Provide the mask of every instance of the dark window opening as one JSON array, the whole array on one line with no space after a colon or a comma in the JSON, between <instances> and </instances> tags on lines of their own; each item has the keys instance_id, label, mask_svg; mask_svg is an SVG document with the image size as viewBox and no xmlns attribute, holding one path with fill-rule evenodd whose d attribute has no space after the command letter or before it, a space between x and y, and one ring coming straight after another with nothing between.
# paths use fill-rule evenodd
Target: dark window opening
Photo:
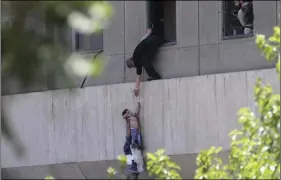
<instances>
[{"instance_id":1,"label":"dark window opening","mask_svg":"<svg viewBox=\"0 0 281 180\"><path fill-rule=\"evenodd\" d=\"M253 35L254 25L254 23L253 0L242 0L236 1L238 0L230 1L227 0L223 1L223 37L225 38L246 37L251 36Z\"/></svg>"},{"instance_id":2,"label":"dark window opening","mask_svg":"<svg viewBox=\"0 0 281 180\"><path fill-rule=\"evenodd\" d=\"M100 33L94 33L91 35L85 35L77 33L75 33L75 42L74 40L75 51L82 52L95 52L103 49L103 32L98 32Z\"/></svg>"},{"instance_id":3,"label":"dark window opening","mask_svg":"<svg viewBox=\"0 0 281 180\"><path fill-rule=\"evenodd\" d=\"M80 52L96 52L102 50L103 50L103 30L100 30L102 31L92 33L91 35L87 35L76 32L75 31L74 38L74 47L75 51ZM81 14L82 12L85 16L89 17L89 14L88 14L86 9L81 9Z\"/></svg>"},{"instance_id":4,"label":"dark window opening","mask_svg":"<svg viewBox=\"0 0 281 180\"><path fill-rule=\"evenodd\" d=\"M147 1L148 3L148 26L153 29L153 33L157 34L160 37L164 40L164 43L175 43L176 41L176 1Z\"/></svg>"}]
</instances>

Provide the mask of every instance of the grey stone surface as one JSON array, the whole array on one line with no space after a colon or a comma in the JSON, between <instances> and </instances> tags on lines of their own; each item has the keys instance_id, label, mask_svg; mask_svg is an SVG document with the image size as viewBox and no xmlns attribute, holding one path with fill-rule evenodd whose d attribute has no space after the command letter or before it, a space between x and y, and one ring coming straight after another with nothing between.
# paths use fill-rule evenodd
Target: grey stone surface
<instances>
[{"instance_id":1,"label":"grey stone surface","mask_svg":"<svg viewBox=\"0 0 281 180\"><path fill-rule=\"evenodd\" d=\"M274 67L274 62L270 62L266 61L265 60L261 53L256 46L255 42L250 40L249 41L245 41L238 43L232 42L224 43L219 45L219 68L221 69L220 73L223 72L223 73L228 72L242 71L258 69L270 68Z\"/></svg>"},{"instance_id":2,"label":"grey stone surface","mask_svg":"<svg viewBox=\"0 0 281 180\"><path fill-rule=\"evenodd\" d=\"M28 87L25 87L9 74L7 73L2 72L1 75L1 80L2 78L1 84L2 96L3 94L8 95L15 94L32 92L47 91L47 87L44 79L46 77L41 78L42 82L43 83L36 83L27 88Z\"/></svg>"},{"instance_id":3,"label":"grey stone surface","mask_svg":"<svg viewBox=\"0 0 281 180\"><path fill-rule=\"evenodd\" d=\"M2 169L3 173L2 174L2 178L5 179L42 179L46 177L47 176L52 176L57 179L86 179L85 177L76 163L70 163L68 164L58 164L35 166L29 166L12 168L8 168Z\"/></svg>"},{"instance_id":4,"label":"grey stone surface","mask_svg":"<svg viewBox=\"0 0 281 180\"><path fill-rule=\"evenodd\" d=\"M114 13L114 14L110 22L110 26L104 31L104 51L109 55L119 54L123 54L124 53L125 27L125 13L124 15L125 8L124 3L125 5L125 1L110 1L113 7Z\"/></svg>"},{"instance_id":5,"label":"grey stone surface","mask_svg":"<svg viewBox=\"0 0 281 180\"><path fill-rule=\"evenodd\" d=\"M147 28L147 20L146 1L125 1L125 48L125 52L126 54L131 53L133 53L134 48L136 47L137 43L139 43L142 37L146 32Z\"/></svg>"},{"instance_id":6,"label":"grey stone surface","mask_svg":"<svg viewBox=\"0 0 281 180\"><path fill-rule=\"evenodd\" d=\"M159 55L157 59L157 61L155 61L155 67L158 71L161 76L165 79L170 78L182 77L193 76L199 75L198 51L198 47L190 47L186 48L173 48L166 50L162 50Z\"/></svg>"},{"instance_id":7,"label":"grey stone surface","mask_svg":"<svg viewBox=\"0 0 281 180\"><path fill-rule=\"evenodd\" d=\"M105 55L102 57L105 64L105 66L102 70L101 74L94 76L90 76L88 77L86 83L85 81L84 87L94 86L106 84L111 84L124 83L124 55L122 54L120 55ZM83 78L80 82L80 86L83 80Z\"/></svg>"},{"instance_id":8,"label":"grey stone surface","mask_svg":"<svg viewBox=\"0 0 281 180\"><path fill-rule=\"evenodd\" d=\"M270 2L262 1L256 1L253 3L255 19L254 24L255 32L257 33L264 34L268 36L272 34L273 33L273 29L272 29L276 24L277 26L276 15L277 15L276 8L277 2L275 1L268 1Z\"/></svg>"},{"instance_id":9,"label":"grey stone surface","mask_svg":"<svg viewBox=\"0 0 281 180\"><path fill-rule=\"evenodd\" d=\"M57 91L51 91L52 99L50 110L51 114L51 119L47 120L50 129L48 129L49 141L51 147L49 151L53 154L56 162L60 162L64 163L71 162L77 162L77 133L76 126L77 120L79 120L83 114L82 113L82 108L79 108L80 105L79 100L81 95L79 91L71 92L68 90L66 91L62 90Z\"/></svg>"},{"instance_id":10,"label":"grey stone surface","mask_svg":"<svg viewBox=\"0 0 281 180\"><path fill-rule=\"evenodd\" d=\"M216 94L217 118L219 129L218 134L219 132L219 144L224 148L229 148L229 139L228 135L230 131L234 129L239 127L237 121L237 114L238 110L242 107L248 106L249 102L247 100L247 80L246 73L240 73L235 74L233 73L229 74L225 74L225 76L217 76L216 81ZM223 111L218 111L219 109L223 109ZM228 102L232 101L232 103Z\"/></svg>"},{"instance_id":11,"label":"grey stone surface","mask_svg":"<svg viewBox=\"0 0 281 180\"><path fill-rule=\"evenodd\" d=\"M200 45L213 44L217 44L219 40L219 31L222 29L219 29L219 19L220 13L218 12L220 3L218 2L220 1L199 1L199 41Z\"/></svg>"},{"instance_id":12,"label":"grey stone surface","mask_svg":"<svg viewBox=\"0 0 281 180\"><path fill-rule=\"evenodd\" d=\"M12 168L6 168L2 169L2 179L41 179L47 176L52 176L56 179L105 179L108 177L107 168L112 167L117 171L115 178L121 179L125 179L125 173L124 169L120 165L120 163L116 160L109 160L105 161L96 161L75 163L61 164L50 165L32 166L28 166ZM176 163L182 168L179 172L182 178L187 179L194 179L195 171L197 167L196 162L196 158L198 154L180 154L176 155L171 155L170 160ZM219 152L219 157L222 157L223 162L228 163L228 158L229 152L226 150ZM140 179L151 179L148 174L146 170L140 174Z\"/></svg>"},{"instance_id":13,"label":"grey stone surface","mask_svg":"<svg viewBox=\"0 0 281 180\"><path fill-rule=\"evenodd\" d=\"M179 47L197 46L199 44L198 39L199 34L198 31L198 22L199 24L198 17L198 1L177 1L177 43Z\"/></svg>"},{"instance_id":14,"label":"grey stone surface","mask_svg":"<svg viewBox=\"0 0 281 180\"><path fill-rule=\"evenodd\" d=\"M118 160L107 160L108 167L111 167L115 169L117 173L115 174L115 178L120 179L125 179L126 175L125 167L122 167Z\"/></svg>"},{"instance_id":15,"label":"grey stone surface","mask_svg":"<svg viewBox=\"0 0 281 180\"><path fill-rule=\"evenodd\" d=\"M11 167L28 166L74 162L110 160L115 159L118 155L123 154L123 146L125 135L125 123L121 116L121 111L127 108L134 109L136 105L132 92L134 84L129 83L78 89L76 91L64 90L6 96L3 96L2 102L3 108L10 119L9 122L13 127L26 149L27 154L21 159L15 156L8 143L2 138L1 154L2 168ZM268 70L251 71L173 79L141 83L141 97L142 109L140 114L146 151L154 151L159 148L165 148L169 155L189 153L195 153L212 145L220 145L228 149L229 143L228 132L237 127L237 112L240 107L247 106L253 107L252 90L255 78L261 77L267 82L272 83L275 90L280 92L279 83L276 77L275 69Z\"/></svg>"},{"instance_id":16,"label":"grey stone surface","mask_svg":"<svg viewBox=\"0 0 281 180\"><path fill-rule=\"evenodd\" d=\"M218 72L222 72L223 68L221 67L222 65L219 58L219 48L218 44L211 44L213 45L208 45L200 46L200 60L199 58L200 66L200 75L211 74L217 73Z\"/></svg>"},{"instance_id":17,"label":"grey stone surface","mask_svg":"<svg viewBox=\"0 0 281 180\"><path fill-rule=\"evenodd\" d=\"M107 168L109 167L107 162L105 161L95 161L91 162L81 162L76 164L80 167L80 169L84 176L88 179L101 179L106 178L108 174L107 173Z\"/></svg>"},{"instance_id":18,"label":"grey stone surface","mask_svg":"<svg viewBox=\"0 0 281 180\"><path fill-rule=\"evenodd\" d=\"M9 119L18 119L17 121L9 120L8 122L13 129L17 136L24 146L26 154L20 158L15 155L12 150L10 145L7 146L3 145L7 143L3 138L1 144L1 151L5 154L1 154L1 162L7 166L12 168L16 164L20 166L26 165L24 166L32 165L34 161L38 165L45 164L50 164L55 161L55 158L51 151L52 147L50 145L49 136L52 137L53 135L53 129L48 125L52 125L52 115L50 110L52 102L52 97L49 92L45 92L44 97L39 93L32 93L27 96L16 95L12 96L8 100L2 99L2 107L6 114L7 113ZM55 143L51 139L51 144ZM11 152L10 154L3 152ZM3 164L2 167L6 167Z\"/></svg>"},{"instance_id":19,"label":"grey stone surface","mask_svg":"<svg viewBox=\"0 0 281 180\"><path fill-rule=\"evenodd\" d=\"M196 166L196 154L181 154L177 155L174 155L170 156L171 160L176 163L181 167L180 174L184 179L193 179L195 174Z\"/></svg>"}]
</instances>

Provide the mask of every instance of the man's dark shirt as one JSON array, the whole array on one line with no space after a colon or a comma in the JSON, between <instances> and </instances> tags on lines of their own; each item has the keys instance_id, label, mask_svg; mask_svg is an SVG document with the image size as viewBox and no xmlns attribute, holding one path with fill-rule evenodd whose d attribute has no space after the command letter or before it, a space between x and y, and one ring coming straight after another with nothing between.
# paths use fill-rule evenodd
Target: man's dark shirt
<instances>
[{"instance_id":1,"label":"man's dark shirt","mask_svg":"<svg viewBox=\"0 0 281 180\"><path fill-rule=\"evenodd\" d=\"M152 61L154 57L158 50L158 49L161 45L161 41L156 35L152 34L145 39L140 42L135 49L133 55L133 59L136 70L137 75L141 75L142 73L142 68L144 62L145 64L145 61Z\"/></svg>"}]
</instances>

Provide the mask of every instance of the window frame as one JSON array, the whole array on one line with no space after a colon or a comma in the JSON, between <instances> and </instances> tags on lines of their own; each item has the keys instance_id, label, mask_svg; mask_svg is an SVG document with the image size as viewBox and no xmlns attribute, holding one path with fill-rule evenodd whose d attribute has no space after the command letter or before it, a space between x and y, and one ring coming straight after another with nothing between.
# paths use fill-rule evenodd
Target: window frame
<instances>
[{"instance_id":1,"label":"window frame","mask_svg":"<svg viewBox=\"0 0 281 180\"><path fill-rule=\"evenodd\" d=\"M176 22L175 29L175 40L167 42L166 42L161 46L173 46L177 44L177 4L176 2L178 1L173 1L175 4L175 24ZM151 27L150 21L151 13L150 5L151 1L147 0L145 1L146 3L146 21L147 29Z\"/></svg>"},{"instance_id":2,"label":"window frame","mask_svg":"<svg viewBox=\"0 0 281 180\"><path fill-rule=\"evenodd\" d=\"M227 36L226 33L226 25L228 20L227 15L227 3L231 2L233 1L223 0L221 5L222 7L222 28L221 30L222 34L221 36L222 40L226 40L239 39L243 39L252 38L254 35L254 28L253 31L251 34L246 34L231 36Z\"/></svg>"},{"instance_id":3,"label":"window frame","mask_svg":"<svg viewBox=\"0 0 281 180\"><path fill-rule=\"evenodd\" d=\"M77 47L76 45L78 38L77 38L79 34L79 33L75 31L75 30L71 28L72 34L71 32L72 36L72 52L80 53L81 54L85 54L96 53L102 51L103 53L104 49L104 30L100 30L103 32L100 32L100 36L101 35L103 40L103 44L101 48L94 50L89 50L91 51L85 50L79 50L75 47Z\"/></svg>"}]
</instances>

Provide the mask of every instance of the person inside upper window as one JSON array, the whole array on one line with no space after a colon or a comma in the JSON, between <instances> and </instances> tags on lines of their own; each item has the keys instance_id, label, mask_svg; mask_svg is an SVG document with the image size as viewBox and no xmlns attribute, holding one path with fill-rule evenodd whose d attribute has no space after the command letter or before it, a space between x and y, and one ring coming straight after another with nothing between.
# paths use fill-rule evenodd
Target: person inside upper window
<instances>
[{"instance_id":1,"label":"person inside upper window","mask_svg":"<svg viewBox=\"0 0 281 180\"><path fill-rule=\"evenodd\" d=\"M235 7L239 9L237 13L237 17L240 23L244 28L244 34L249 34L253 33L253 25L254 17L253 8L253 4L252 0L240 0L238 1L234 1L235 5Z\"/></svg>"}]
</instances>

